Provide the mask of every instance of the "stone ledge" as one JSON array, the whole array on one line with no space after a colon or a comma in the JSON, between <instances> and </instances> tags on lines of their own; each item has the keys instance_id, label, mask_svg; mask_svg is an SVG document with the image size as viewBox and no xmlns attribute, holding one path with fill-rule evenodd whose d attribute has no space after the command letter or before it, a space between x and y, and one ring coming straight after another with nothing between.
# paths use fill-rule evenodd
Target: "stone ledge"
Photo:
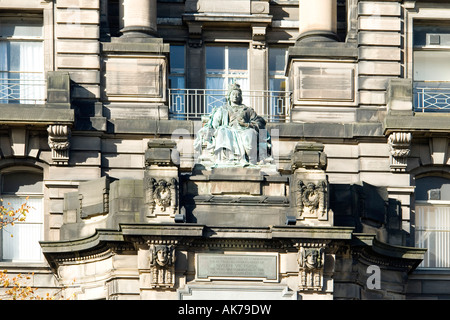
<instances>
[{"instance_id":1,"label":"stone ledge","mask_svg":"<svg viewBox=\"0 0 450 320\"><path fill-rule=\"evenodd\" d=\"M57 123L64 124L72 124L75 118L74 114L74 110L65 108L53 108L46 105L13 104L0 104L0 124L42 124L44 125Z\"/></svg>"},{"instance_id":2,"label":"stone ledge","mask_svg":"<svg viewBox=\"0 0 450 320\"><path fill-rule=\"evenodd\" d=\"M297 45L289 48L288 55L289 53L289 60L295 58L309 58L311 57L318 58L318 57L327 59L336 60L348 59L352 60L356 60L358 57L358 49L356 46L352 46L342 42L333 42L316 42L308 43L308 45Z\"/></svg>"},{"instance_id":3,"label":"stone ledge","mask_svg":"<svg viewBox=\"0 0 450 320\"><path fill-rule=\"evenodd\" d=\"M377 240L375 234L371 234L355 233L352 239L352 246L369 246L374 253L387 257L397 259L405 260L411 263L411 268L414 269L422 262L425 253L427 249L411 247L400 246L388 244L384 242Z\"/></svg>"},{"instance_id":4,"label":"stone ledge","mask_svg":"<svg viewBox=\"0 0 450 320\"><path fill-rule=\"evenodd\" d=\"M143 38L140 43L136 40L133 42L132 38L128 41L121 38L116 38L111 42L101 42L101 52L110 54L125 53L152 53L165 54L169 53L170 49L169 44L165 44L162 39L158 38Z\"/></svg>"},{"instance_id":5,"label":"stone ledge","mask_svg":"<svg viewBox=\"0 0 450 320\"><path fill-rule=\"evenodd\" d=\"M450 114L446 113L415 113L417 114L401 115L394 115L390 114L386 116L383 125L383 130L385 135L389 134L396 131L427 132L447 132L450 128Z\"/></svg>"}]
</instances>

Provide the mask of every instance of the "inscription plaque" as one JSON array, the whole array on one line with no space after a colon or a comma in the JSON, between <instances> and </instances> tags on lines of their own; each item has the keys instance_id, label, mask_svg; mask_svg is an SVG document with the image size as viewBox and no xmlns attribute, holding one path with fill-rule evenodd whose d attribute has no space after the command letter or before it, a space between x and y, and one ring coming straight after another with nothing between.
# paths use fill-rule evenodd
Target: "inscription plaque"
<instances>
[{"instance_id":1,"label":"inscription plaque","mask_svg":"<svg viewBox=\"0 0 450 320\"><path fill-rule=\"evenodd\" d=\"M197 254L197 278L207 280L211 278L222 278L226 279L235 278L243 278L256 280L273 281L278 281L277 256L275 255L256 255L234 254Z\"/></svg>"},{"instance_id":2,"label":"inscription plaque","mask_svg":"<svg viewBox=\"0 0 450 320\"><path fill-rule=\"evenodd\" d=\"M299 83L298 81L299 98L309 100L320 99L342 101L348 100L349 101L353 100L353 91L354 73L353 69L347 68L330 68L320 65L308 67L306 66L299 67Z\"/></svg>"}]
</instances>

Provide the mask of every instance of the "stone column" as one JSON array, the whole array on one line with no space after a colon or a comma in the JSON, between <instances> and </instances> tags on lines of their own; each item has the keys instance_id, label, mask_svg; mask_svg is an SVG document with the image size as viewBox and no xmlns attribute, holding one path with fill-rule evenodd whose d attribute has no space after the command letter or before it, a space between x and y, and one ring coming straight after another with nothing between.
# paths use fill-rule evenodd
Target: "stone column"
<instances>
[{"instance_id":1,"label":"stone column","mask_svg":"<svg viewBox=\"0 0 450 320\"><path fill-rule=\"evenodd\" d=\"M338 40L337 35L337 0L299 0L299 36L297 41L334 41Z\"/></svg>"},{"instance_id":2,"label":"stone column","mask_svg":"<svg viewBox=\"0 0 450 320\"><path fill-rule=\"evenodd\" d=\"M142 38L143 37L153 37L157 36L157 0L120 0L120 27L124 37Z\"/></svg>"}]
</instances>

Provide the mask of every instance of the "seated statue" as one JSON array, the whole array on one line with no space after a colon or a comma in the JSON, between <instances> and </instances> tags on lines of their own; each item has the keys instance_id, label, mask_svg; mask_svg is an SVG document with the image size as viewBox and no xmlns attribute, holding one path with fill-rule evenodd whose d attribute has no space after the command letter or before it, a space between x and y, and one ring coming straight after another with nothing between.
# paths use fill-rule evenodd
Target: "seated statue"
<instances>
[{"instance_id":1,"label":"seated statue","mask_svg":"<svg viewBox=\"0 0 450 320\"><path fill-rule=\"evenodd\" d=\"M194 142L194 147L197 153L203 155L199 158L205 157L205 150L208 155L211 156L215 165L255 165L271 161L270 154L270 137L265 127L266 123L265 119L257 115L253 108L246 106L242 104L242 92L238 84L232 84L227 96L227 104L213 109L209 116L203 119L204 121L202 128L200 129Z\"/></svg>"}]
</instances>

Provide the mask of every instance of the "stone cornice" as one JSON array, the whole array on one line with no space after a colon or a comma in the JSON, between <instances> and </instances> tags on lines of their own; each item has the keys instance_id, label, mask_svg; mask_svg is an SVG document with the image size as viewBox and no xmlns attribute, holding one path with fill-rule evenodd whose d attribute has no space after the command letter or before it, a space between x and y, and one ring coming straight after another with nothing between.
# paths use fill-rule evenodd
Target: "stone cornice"
<instances>
[{"instance_id":1,"label":"stone cornice","mask_svg":"<svg viewBox=\"0 0 450 320\"><path fill-rule=\"evenodd\" d=\"M381 265L388 265L402 268L406 268L409 273L416 268L422 261L425 253L427 249L392 245L377 240L375 234L358 234L354 233L352 240L352 247L359 250L355 250L360 257L369 263Z\"/></svg>"}]
</instances>

